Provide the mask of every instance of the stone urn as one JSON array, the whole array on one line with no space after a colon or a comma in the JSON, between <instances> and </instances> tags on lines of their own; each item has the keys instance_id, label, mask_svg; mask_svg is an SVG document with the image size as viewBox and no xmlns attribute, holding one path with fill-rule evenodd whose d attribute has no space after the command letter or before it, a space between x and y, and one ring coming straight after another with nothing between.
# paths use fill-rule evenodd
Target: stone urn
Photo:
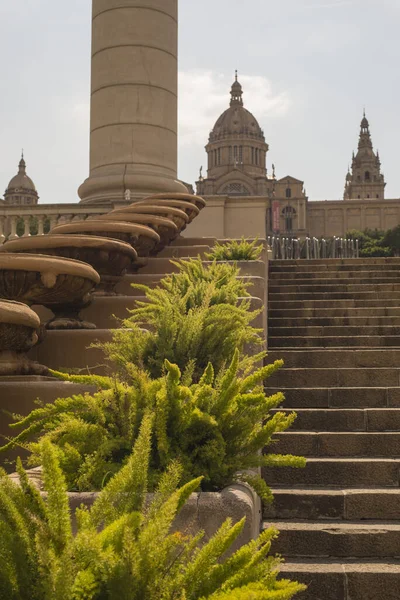
<instances>
[{"instance_id":1,"label":"stone urn","mask_svg":"<svg viewBox=\"0 0 400 600\"><path fill-rule=\"evenodd\" d=\"M195 205L201 211L206 205L206 201L201 197L196 195L185 193L160 193L149 196L144 199L145 201L160 200L179 200L188 202Z\"/></svg>"},{"instance_id":2,"label":"stone urn","mask_svg":"<svg viewBox=\"0 0 400 600\"><path fill-rule=\"evenodd\" d=\"M137 202L131 205L138 208L143 206L150 207L155 207L159 209L161 207L168 207L172 209L177 209L184 212L188 218L188 223L192 222L194 218L198 216L200 212L199 208L194 204L181 200L156 200L158 199L153 200L142 200ZM122 211L124 209L117 209Z\"/></svg>"},{"instance_id":3,"label":"stone urn","mask_svg":"<svg viewBox=\"0 0 400 600\"><path fill-rule=\"evenodd\" d=\"M19 301L29 305L42 305L48 308L54 313L54 318L45 324L47 329L96 329L95 325L84 321L79 316L79 312L91 303L91 294L100 281L100 275L89 265L76 260L38 254L30 254L10 253L2 252L0 256L0 298Z\"/></svg>"},{"instance_id":4,"label":"stone urn","mask_svg":"<svg viewBox=\"0 0 400 600\"><path fill-rule=\"evenodd\" d=\"M93 295L111 296L116 295L115 287L137 259L137 252L130 244L112 239L93 236L75 235L48 234L46 235L23 238L7 242L0 248L0 252L15 252L20 253L43 254L82 261L92 266L100 274L100 282Z\"/></svg>"},{"instance_id":5,"label":"stone urn","mask_svg":"<svg viewBox=\"0 0 400 600\"><path fill-rule=\"evenodd\" d=\"M173 222L176 226L179 233L184 230L189 222L189 217L186 212L179 208L155 203L151 204L140 201L129 206L113 210L109 215L112 216L122 213L131 213L139 216L152 215L167 219ZM189 205L194 207L194 205Z\"/></svg>"},{"instance_id":6,"label":"stone urn","mask_svg":"<svg viewBox=\"0 0 400 600\"><path fill-rule=\"evenodd\" d=\"M171 219L148 213L142 214L134 211L130 211L128 206L125 211L122 210L114 211L98 218L102 220L114 222L124 222L134 224L140 224L152 228L160 237L160 241L150 253L152 256L157 254L166 246L178 236L180 231L175 223Z\"/></svg>"},{"instance_id":7,"label":"stone urn","mask_svg":"<svg viewBox=\"0 0 400 600\"><path fill-rule=\"evenodd\" d=\"M46 376L50 374L47 368L29 359L26 354L38 341L38 331L40 327L40 320L37 314L26 305L21 303L7 300L0 300L0 377L29 376Z\"/></svg>"},{"instance_id":8,"label":"stone urn","mask_svg":"<svg viewBox=\"0 0 400 600\"><path fill-rule=\"evenodd\" d=\"M160 236L151 228L144 225L129 223L111 221L106 219L102 220L98 219L88 219L88 220L55 226L50 233L55 234L60 234L89 235L99 237L104 237L119 240L130 244L136 251L139 258L146 258L152 253L160 242ZM139 260L132 265L135 270L146 263Z\"/></svg>"}]
</instances>

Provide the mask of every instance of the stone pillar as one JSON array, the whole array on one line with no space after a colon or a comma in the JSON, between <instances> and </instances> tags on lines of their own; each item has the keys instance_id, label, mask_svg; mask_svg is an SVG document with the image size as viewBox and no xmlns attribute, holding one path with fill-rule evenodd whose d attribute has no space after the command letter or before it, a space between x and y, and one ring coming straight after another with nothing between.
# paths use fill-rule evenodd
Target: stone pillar
<instances>
[{"instance_id":1,"label":"stone pillar","mask_svg":"<svg viewBox=\"0 0 400 600\"><path fill-rule=\"evenodd\" d=\"M0 217L0 245L1 245L5 242L6 238L5 233L5 221L3 217Z\"/></svg>"},{"instance_id":2,"label":"stone pillar","mask_svg":"<svg viewBox=\"0 0 400 600\"><path fill-rule=\"evenodd\" d=\"M177 181L177 8L178 0L92 0L92 70L91 93L90 176L78 189L82 202L109 202L124 200L126 189L130 190L133 198L139 198L151 193L164 192L187 192L185 186Z\"/></svg>"},{"instance_id":3,"label":"stone pillar","mask_svg":"<svg viewBox=\"0 0 400 600\"><path fill-rule=\"evenodd\" d=\"M31 217L29 216L25 216L24 218L23 216L24 226L24 233L22 237L30 237L30 221Z\"/></svg>"},{"instance_id":4,"label":"stone pillar","mask_svg":"<svg viewBox=\"0 0 400 600\"><path fill-rule=\"evenodd\" d=\"M18 239L19 236L17 234L17 221L18 217L14 216L13 215L10 219L10 223L11 229L9 237L9 239Z\"/></svg>"},{"instance_id":5,"label":"stone pillar","mask_svg":"<svg viewBox=\"0 0 400 600\"><path fill-rule=\"evenodd\" d=\"M45 217L43 216L39 216L38 219L38 231L37 235L41 236L44 235L44 221Z\"/></svg>"}]
</instances>

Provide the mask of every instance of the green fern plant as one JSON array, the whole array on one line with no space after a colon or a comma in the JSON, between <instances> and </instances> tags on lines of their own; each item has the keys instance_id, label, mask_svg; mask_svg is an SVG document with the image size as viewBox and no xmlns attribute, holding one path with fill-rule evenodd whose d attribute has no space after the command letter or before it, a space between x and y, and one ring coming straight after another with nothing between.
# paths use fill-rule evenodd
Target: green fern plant
<instances>
[{"instance_id":1,"label":"green fern plant","mask_svg":"<svg viewBox=\"0 0 400 600\"><path fill-rule=\"evenodd\" d=\"M143 285L133 285L144 293L146 301L138 301L130 316L122 322L122 328L114 331L112 342L99 345L123 377L126 364L134 363L149 371L153 377L161 377L166 359L175 364L183 371L192 363L194 380L198 380L210 362L217 373L226 364L231 361L236 348L242 351L247 347L262 346L262 330L254 328L251 323L262 310L250 311L248 285L238 278L240 271L235 265L213 263L205 266L199 258L175 262L180 272L168 276L161 281L159 287L153 289Z\"/></svg>"},{"instance_id":2,"label":"green fern plant","mask_svg":"<svg viewBox=\"0 0 400 600\"><path fill-rule=\"evenodd\" d=\"M210 252L206 254L206 259L213 261L251 261L258 260L262 254L263 248L260 244L258 238L251 241L243 237L239 240L231 240L229 243L221 244L217 242Z\"/></svg>"},{"instance_id":3,"label":"green fern plant","mask_svg":"<svg viewBox=\"0 0 400 600\"><path fill-rule=\"evenodd\" d=\"M265 466L304 467L304 459L290 455L260 454L273 443L274 435L289 428L296 417L295 413L270 412L284 401L284 396L279 393L267 398L263 389L264 381L282 366L282 361L254 370L255 362L263 358L264 354L241 360L237 350L230 364L217 375L211 363L207 366L198 382L193 382L190 367L183 375L177 365L164 361L164 376L155 379L132 363L124 366L130 378L128 383L102 377L57 375L61 379L75 382L98 384L99 390L95 395L85 394L59 400L36 409L25 418L21 418L11 427L20 431L2 450L21 445L33 452L29 464L40 464L43 443L49 441L57 446L61 465L70 490L89 490L98 489L125 464L137 439L146 412L154 415L155 430L150 463L150 478L152 487L157 484L160 475L171 461L178 460L182 465L184 483L203 475L202 490L219 490L239 479L250 483L266 502L272 499L271 493L265 482L258 476L245 474L249 469Z\"/></svg>"},{"instance_id":4,"label":"green fern plant","mask_svg":"<svg viewBox=\"0 0 400 600\"><path fill-rule=\"evenodd\" d=\"M177 463L171 464L163 477L149 505L146 500L148 466L151 452L152 418L147 414L143 420L133 452L122 470L107 484L90 509L82 507L76 511L77 533L73 535L66 485L59 463L57 451L48 440L42 444L43 482L47 497L45 501L31 483L19 461L20 486L11 481L3 471L0 475L0 597L9 600L233 600L243 598L259 600L288 600L304 589L303 585L278 578L279 559L268 556L272 541L278 535L274 529L263 532L258 539L244 546L229 558L223 557L242 530L244 521L234 524L228 519L207 544L202 545L203 533L194 536L172 531L173 521L190 495L200 484L199 478L177 489L182 471Z\"/></svg>"}]
</instances>

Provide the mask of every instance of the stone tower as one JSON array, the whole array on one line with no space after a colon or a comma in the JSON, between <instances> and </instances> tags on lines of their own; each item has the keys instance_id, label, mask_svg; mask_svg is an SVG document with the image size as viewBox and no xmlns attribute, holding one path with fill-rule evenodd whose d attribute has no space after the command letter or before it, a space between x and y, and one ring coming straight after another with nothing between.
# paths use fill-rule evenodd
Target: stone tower
<instances>
[{"instance_id":1,"label":"stone tower","mask_svg":"<svg viewBox=\"0 0 400 600\"><path fill-rule=\"evenodd\" d=\"M109 202L122 201L128 189L132 198L142 197L150 193L163 192L187 192L186 188L177 180L177 86L178 0L92 0L91 118L90 133L90 176L78 189L82 202Z\"/></svg>"},{"instance_id":2,"label":"stone tower","mask_svg":"<svg viewBox=\"0 0 400 600\"><path fill-rule=\"evenodd\" d=\"M364 111L364 116L361 122L361 128L357 154L353 155L351 171L347 172L344 195L344 200L363 199L384 199L384 195L385 185L384 176L381 172L381 164L378 152L374 152L369 128L369 124Z\"/></svg>"},{"instance_id":3,"label":"stone tower","mask_svg":"<svg viewBox=\"0 0 400 600\"><path fill-rule=\"evenodd\" d=\"M231 90L230 106L219 118L210 134L206 149L208 157L208 163L207 178L201 178L197 183L197 192L201 195L258 196L267 195L266 156L269 148L261 128L253 114L244 108L243 97L243 89L236 74Z\"/></svg>"},{"instance_id":4,"label":"stone tower","mask_svg":"<svg viewBox=\"0 0 400 600\"><path fill-rule=\"evenodd\" d=\"M31 178L26 173L26 165L23 154L19 163L18 173L11 180L5 192L4 197L5 204L10 205L32 206L38 204L39 197L35 186Z\"/></svg>"}]
</instances>

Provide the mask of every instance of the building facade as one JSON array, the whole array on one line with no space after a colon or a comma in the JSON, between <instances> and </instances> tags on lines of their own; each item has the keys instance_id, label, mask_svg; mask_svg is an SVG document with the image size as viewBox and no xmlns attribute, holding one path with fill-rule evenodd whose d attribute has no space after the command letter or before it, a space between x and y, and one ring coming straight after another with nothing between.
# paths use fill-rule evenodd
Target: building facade
<instances>
[{"instance_id":1,"label":"building facade","mask_svg":"<svg viewBox=\"0 0 400 600\"><path fill-rule=\"evenodd\" d=\"M363 230L367 228L387 230L400 223L400 199L385 199L385 179L381 169L379 153L374 151L368 122L365 113L361 122L358 150L353 156L351 166L346 176L343 199L330 201L310 201L308 197L302 180L290 175L276 179L274 165L269 176L267 169L267 155L269 147L258 121L244 106L243 89L236 76L231 91L230 106L217 120L210 134L206 149L208 160L207 178L200 176L196 191L207 198L210 208L218 206L220 211L213 210L214 217L219 217L218 225L213 224L214 230L220 232L237 231L227 216L229 212L238 216L233 207L241 207L240 219L246 229L246 206L264 205L265 217L264 229L265 235L306 236L324 237L341 236L351 229ZM221 204L223 200L226 213L221 217ZM199 228L205 229L200 221Z\"/></svg>"}]
</instances>

